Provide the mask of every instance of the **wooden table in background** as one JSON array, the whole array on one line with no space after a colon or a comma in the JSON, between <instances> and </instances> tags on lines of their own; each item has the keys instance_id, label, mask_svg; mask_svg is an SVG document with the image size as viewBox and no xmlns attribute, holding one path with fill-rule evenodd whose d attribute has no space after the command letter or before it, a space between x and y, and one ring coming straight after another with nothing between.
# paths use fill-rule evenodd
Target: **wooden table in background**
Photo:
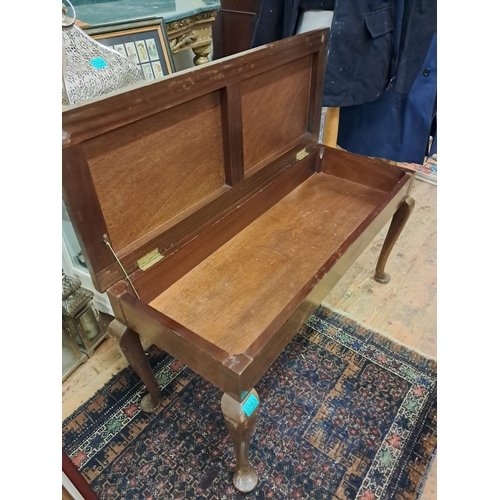
<instances>
[{"instance_id":1,"label":"wooden table in background","mask_svg":"<svg viewBox=\"0 0 500 500\"><path fill-rule=\"evenodd\" d=\"M221 7L213 26L213 59L215 60L250 49L254 29L260 10L261 4L261 0L220 0Z\"/></svg>"}]
</instances>

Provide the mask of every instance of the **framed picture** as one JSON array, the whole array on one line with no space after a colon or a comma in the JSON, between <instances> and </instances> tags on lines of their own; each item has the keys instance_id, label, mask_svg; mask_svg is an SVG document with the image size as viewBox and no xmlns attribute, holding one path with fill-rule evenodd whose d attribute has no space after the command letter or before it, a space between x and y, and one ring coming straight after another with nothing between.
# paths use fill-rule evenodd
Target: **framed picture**
<instances>
[{"instance_id":1,"label":"framed picture","mask_svg":"<svg viewBox=\"0 0 500 500\"><path fill-rule=\"evenodd\" d=\"M175 70L174 63L163 18L152 18L152 19L115 23L89 27L84 30L91 37L106 46L112 48L124 56L131 57L142 70L146 80L154 80L172 74Z\"/></svg>"}]
</instances>

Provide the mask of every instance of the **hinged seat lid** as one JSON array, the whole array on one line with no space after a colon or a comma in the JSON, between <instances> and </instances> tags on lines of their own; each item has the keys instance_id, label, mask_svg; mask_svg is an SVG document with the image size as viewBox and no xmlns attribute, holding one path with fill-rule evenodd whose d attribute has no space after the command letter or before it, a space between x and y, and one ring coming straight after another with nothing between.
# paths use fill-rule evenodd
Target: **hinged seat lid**
<instances>
[{"instance_id":1,"label":"hinged seat lid","mask_svg":"<svg viewBox=\"0 0 500 500\"><path fill-rule=\"evenodd\" d=\"M139 269L138 261L155 251L152 265L219 217L246 196L259 190L282 171L305 156L318 141L328 30L315 30L151 82L65 109L62 116L63 139L63 196L96 289L102 292L125 276L105 241L106 237L126 273L130 274Z\"/></svg>"}]
</instances>

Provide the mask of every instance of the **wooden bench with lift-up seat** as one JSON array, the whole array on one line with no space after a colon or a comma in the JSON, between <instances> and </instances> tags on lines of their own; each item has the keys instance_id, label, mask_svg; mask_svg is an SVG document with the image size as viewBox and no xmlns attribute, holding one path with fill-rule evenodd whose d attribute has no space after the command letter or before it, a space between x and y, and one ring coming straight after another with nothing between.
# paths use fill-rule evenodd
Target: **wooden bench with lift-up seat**
<instances>
[{"instance_id":1,"label":"wooden bench with lift-up seat","mask_svg":"<svg viewBox=\"0 0 500 500\"><path fill-rule=\"evenodd\" d=\"M413 173L382 161L364 158L318 144L328 30L309 32L152 82L143 84L63 111L63 195L96 288L107 292L116 318L110 328L128 361L149 390L142 402L143 410L152 412L160 402L160 391L139 340L141 335L223 390L222 411L234 444L237 463L233 480L238 491L252 491L259 479L249 460L249 446L259 409L259 398L254 386L317 306L391 217L392 221L374 276L383 283L389 279L385 271L386 260L414 205L409 195Z\"/></svg>"}]
</instances>

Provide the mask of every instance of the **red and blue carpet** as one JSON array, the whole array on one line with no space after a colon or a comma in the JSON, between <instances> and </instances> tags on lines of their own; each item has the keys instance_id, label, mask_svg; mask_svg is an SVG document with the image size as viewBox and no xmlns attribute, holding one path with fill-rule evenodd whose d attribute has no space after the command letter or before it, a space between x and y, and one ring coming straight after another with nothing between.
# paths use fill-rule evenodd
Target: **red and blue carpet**
<instances>
[{"instance_id":1,"label":"red and blue carpet","mask_svg":"<svg viewBox=\"0 0 500 500\"><path fill-rule=\"evenodd\" d=\"M321 306L298 333L256 387L261 399L261 409L250 451L251 459L261 478L253 493L241 495L232 486L234 454L220 409L221 391L157 348L151 347L149 358L163 393L162 403L154 414L148 415L140 410L139 403L144 391L142 383L130 369L125 369L63 423L63 448L101 499L265 499L414 499L418 497L436 449L437 377L436 363Z\"/></svg>"}]
</instances>

